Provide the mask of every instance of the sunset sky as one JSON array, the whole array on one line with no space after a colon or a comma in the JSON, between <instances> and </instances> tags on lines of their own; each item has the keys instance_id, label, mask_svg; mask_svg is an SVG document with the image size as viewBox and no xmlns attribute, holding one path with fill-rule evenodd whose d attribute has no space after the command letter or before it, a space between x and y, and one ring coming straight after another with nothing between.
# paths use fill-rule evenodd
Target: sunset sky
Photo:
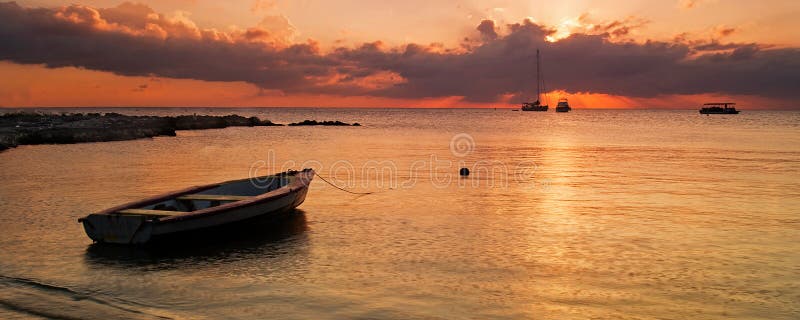
<instances>
[{"instance_id":1,"label":"sunset sky","mask_svg":"<svg viewBox=\"0 0 800 320\"><path fill-rule=\"evenodd\" d=\"M342 107L511 107L535 94L535 49L541 49L544 74L551 101L566 96L576 108L691 108L712 100L735 100L743 109L799 109L800 102L800 0L751 1L740 0L611 1L568 0L552 1L333 1L311 0L283 1L248 0L228 1L180 0L130 2L118 1L41 1L0 2L0 107L43 106L319 106Z\"/></svg>"}]
</instances>

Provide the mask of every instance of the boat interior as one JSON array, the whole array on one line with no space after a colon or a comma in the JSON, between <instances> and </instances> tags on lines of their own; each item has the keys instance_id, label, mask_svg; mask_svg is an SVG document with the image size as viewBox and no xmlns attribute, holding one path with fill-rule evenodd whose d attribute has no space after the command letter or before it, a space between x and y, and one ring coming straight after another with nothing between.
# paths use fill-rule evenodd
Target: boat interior
<instances>
[{"instance_id":1,"label":"boat interior","mask_svg":"<svg viewBox=\"0 0 800 320\"><path fill-rule=\"evenodd\" d=\"M199 191L192 191L169 198L150 204L134 208L129 208L118 211L114 214L131 215L160 216L173 216L218 206L223 204L250 199L288 185L294 180L295 176L285 175L272 175L232 181L208 187Z\"/></svg>"}]
</instances>

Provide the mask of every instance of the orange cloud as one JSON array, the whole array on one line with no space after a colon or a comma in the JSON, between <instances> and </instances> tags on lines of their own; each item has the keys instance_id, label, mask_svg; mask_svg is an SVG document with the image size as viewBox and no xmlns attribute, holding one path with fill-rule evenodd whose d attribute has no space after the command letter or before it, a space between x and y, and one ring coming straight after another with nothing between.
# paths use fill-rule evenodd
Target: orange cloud
<instances>
[{"instance_id":1,"label":"orange cloud","mask_svg":"<svg viewBox=\"0 0 800 320\"><path fill-rule=\"evenodd\" d=\"M723 38L731 35L737 32L737 28L733 27L729 27L722 25L715 27L715 36L718 38Z\"/></svg>"},{"instance_id":2,"label":"orange cloud","mask_svg":"<svg viewBox=\"0 0 800 320\"><path fill-rule=\"evenodd\" d=\"M695 7L701 3L703 1L699 0L680 0L679 3L679 7L686 9L691 9Z\"/></svg>"}]
</instances>

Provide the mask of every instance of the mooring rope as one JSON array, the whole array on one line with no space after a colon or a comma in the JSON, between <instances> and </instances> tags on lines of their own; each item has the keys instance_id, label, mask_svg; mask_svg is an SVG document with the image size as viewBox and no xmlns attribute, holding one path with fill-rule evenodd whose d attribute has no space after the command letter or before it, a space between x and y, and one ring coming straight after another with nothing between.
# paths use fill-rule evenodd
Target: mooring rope
<instances>
[{"instance_id":1,"label":"mooring rope","mask_svg":"<svg viewBox=\"0 0 800 320\"><path fill-rule=\"evenodd\" d=\"M334 187L335 188L348 193L360 195L365 195L372 194L375 192L356 192L344 189L334 184L323 177L319 174L315 172L315 175L321 179L328 184Z\"/></svg>"}]
</instances>

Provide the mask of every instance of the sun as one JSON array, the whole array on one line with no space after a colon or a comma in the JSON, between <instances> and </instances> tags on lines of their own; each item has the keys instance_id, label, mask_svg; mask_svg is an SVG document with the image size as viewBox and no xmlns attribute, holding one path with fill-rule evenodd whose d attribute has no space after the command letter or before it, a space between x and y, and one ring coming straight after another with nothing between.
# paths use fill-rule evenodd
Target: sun
<instances>
[{"instance_id":1,"label":"sun","mask_svg":"<svg viewBox=\"0 0 800 320\"><path fill-rule=\"evenodd\" d=\"M586 27L577 16L572 18L566 18L562 19L558 26L553 34L546 36L546 41L551 42L556 42L563 39L567 38L574 33L575 30L581 29Z\"/></svg>"}]
</instances>

